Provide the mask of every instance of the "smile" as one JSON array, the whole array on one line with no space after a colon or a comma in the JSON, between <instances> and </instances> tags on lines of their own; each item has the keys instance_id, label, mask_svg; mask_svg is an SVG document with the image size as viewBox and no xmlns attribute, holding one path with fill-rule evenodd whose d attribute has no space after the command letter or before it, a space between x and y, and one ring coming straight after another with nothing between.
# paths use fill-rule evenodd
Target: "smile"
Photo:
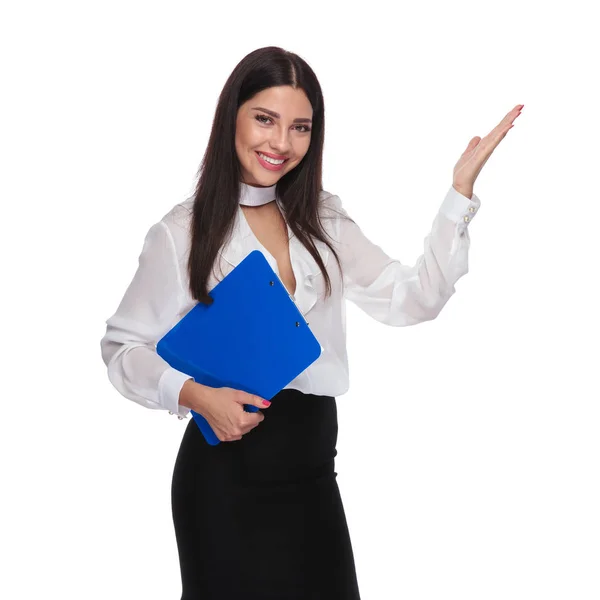
<instances>
[{"instance_id":1,"label":"smile","mask_svg":"<svg viewBox=\"0 0 600 600\"><path fill-rule=\"evenodd\" d=\"M273 171L280 170L283 166L289 159L285 159L279 160L268 157L261 152L255 151L259 162L265 169Z\"/></svg>"},{"instance_id":2,"label":"smile","mask_svg":"<svg viewBox=\"0 0 600 600\"><path fill-rule=\"evenodd\" d=\"M283 164L287 159L277 160L269 157L260 152L257 152L262 159L272 164L277 165Z\"/></svg>"}]
</instances>

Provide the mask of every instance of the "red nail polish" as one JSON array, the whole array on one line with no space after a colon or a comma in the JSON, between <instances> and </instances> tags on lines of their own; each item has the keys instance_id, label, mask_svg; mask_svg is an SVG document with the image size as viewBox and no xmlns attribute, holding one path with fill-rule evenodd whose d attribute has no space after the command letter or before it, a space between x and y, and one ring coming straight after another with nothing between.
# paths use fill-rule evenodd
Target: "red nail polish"
<instances>
[{"instance_id":1,"label":"red nail polish","mask_svg":"<svg viewBox=\"0 0 600 600\"><path fill-rule=\"evenodd\" d=\"M270 406L271 402L267 400L264 400L263 398L263 404L266 406Z\"/></svg>"}]
</instances>

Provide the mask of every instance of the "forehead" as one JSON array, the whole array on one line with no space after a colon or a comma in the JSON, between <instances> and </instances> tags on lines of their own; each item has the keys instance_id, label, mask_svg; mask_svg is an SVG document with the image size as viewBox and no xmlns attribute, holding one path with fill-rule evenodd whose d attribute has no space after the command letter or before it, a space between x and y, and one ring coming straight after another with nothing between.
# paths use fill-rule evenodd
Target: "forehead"
<instances>
[{"instance_id":1,"label":"forehead","mask_svg":"<svg viewBox=\"0 0 600 600\"><path fill-rule=\"evenodd\" d=\"M306 93L301 89L295 89L290 86L276 86L265 89L258 93L245 103L246 107L250 109L251 107L260 106L280 113L282 117L312 117L312 107Z\"/></svg>"}]
</instances>

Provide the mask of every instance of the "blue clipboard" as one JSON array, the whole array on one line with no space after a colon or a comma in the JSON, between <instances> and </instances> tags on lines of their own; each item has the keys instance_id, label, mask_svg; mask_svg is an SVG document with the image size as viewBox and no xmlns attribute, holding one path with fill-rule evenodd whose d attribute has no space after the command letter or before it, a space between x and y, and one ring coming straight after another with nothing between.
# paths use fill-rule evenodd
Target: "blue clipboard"
<instances>
[{"instance_id":1,"label":"blue clipboard","mask_svg":"<svg viewBox=\"0 0 600 600\"><path fill-rule=\"evenodd\" d=\"M257 395L269 400L319 358L323 349L287 290L262 253L254 249L240 263L211 290L210 295L214 301L210 306L199 302L169 331L156 344L157 353L172 367L192 377L198 383L212 387L229 387ZM204 417L192 409L191 413L209 445L217 445L220 441ZM243 405L248 412L258 412L258 407L252 405Z\"/></svg>"}]
</instances>

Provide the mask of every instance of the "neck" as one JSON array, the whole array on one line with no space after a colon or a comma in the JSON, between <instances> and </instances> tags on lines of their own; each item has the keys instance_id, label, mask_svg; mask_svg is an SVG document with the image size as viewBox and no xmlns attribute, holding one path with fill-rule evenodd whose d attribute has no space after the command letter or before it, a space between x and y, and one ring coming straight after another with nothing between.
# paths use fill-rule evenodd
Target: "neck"
<instances>
[{"instance_id":1,"label":"neck","mask_svg":"<svg viewBox=\"0 0 600 600\"><path fill-rule=\"evenodd\" d=\"M245 206L260 206L271 202L276 199L276 185L261 187L253 186L240 181L240 191L239 204Z\"/></svg>"}]
</instances>

